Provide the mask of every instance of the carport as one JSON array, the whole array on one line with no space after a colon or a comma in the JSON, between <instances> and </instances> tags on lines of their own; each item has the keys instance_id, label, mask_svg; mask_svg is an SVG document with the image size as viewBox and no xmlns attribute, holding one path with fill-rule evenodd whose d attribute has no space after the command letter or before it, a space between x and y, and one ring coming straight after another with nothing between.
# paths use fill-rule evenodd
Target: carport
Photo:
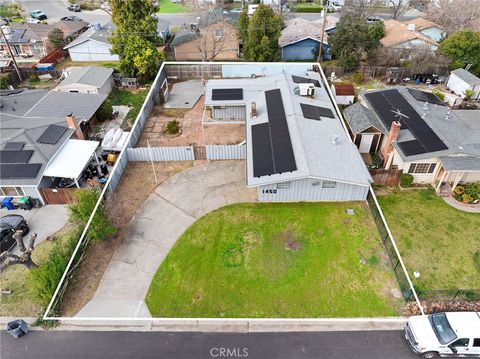
<instances>
[{"instance_id":1,"label":"carport","mask_svg":"<svg viewBox=\"0 0 480 359\"><path fill-rule=\"evenodd\" d=\"M92 141L69 139L52 161L48 164L43 176L73 179L77 187L80 188L78 181L78 179L90 162L93 156L99 166L98 158L95 151L99 144L97 141Z\"/></svg>"}]
</instances>

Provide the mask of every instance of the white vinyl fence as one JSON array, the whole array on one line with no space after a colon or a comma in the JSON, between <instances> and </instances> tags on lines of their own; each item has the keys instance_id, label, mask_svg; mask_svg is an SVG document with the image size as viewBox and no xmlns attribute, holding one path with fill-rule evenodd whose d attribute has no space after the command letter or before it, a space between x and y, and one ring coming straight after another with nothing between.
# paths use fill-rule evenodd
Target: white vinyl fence
<instances>
[{"instance_id":1,"label":"white vinyl fence","mask_svg":"<svg viewBox=\"0 0 480 359\"><path fill-rule=\"evenodd\" d=\"M206 158L210 160L237 160L246 159L246 145L206 145Z\"/></svg>"},{"instance_id":2,"label":"white vinyl fence","mask_svg":"<svg viewBox=\"0 0 480 359\"><path fill-rule=\"evenodd\" d=\"M150 147L130 148L126 148L129 161L186 161L195 159L193 146L179 146L175 147Z\"/></svg>"}]
</instances>

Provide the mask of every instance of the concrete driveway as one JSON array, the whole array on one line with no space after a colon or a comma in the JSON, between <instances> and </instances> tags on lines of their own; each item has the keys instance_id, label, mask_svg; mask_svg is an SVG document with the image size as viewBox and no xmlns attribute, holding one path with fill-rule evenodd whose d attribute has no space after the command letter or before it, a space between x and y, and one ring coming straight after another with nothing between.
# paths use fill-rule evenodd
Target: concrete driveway
<instances>
[{"instance_id":1,"label":"concrete driveway","mask_svg":"<svg viewBox=\"0 0 480 359\"><path fill-rule=\"evenodd\" d=\"M244 161L213 161L179 173L160 184L144 203L139 213L132 222L128 236L114 255L91 301L78 313L76 317L143 318L151 317L144 300L154 274L176 241L198 218L218 208L235 203L257 201L257 190L246 188L245 165Z\"/></svg>"},{"instance_id":2,"label":"concrete driveway","mask_svg":"<svg viewBox=\"0 0 480 359\"><path fill-rule=\"evenodd\" d=\"M49 236L54 234L64 227L68 221L68 209L66 205L48 205L40 208L35 208L29 211L27 210L12 210L10 211L2 210L0 215L17 214L23 216L26 220L30 228L30 233L26 238L33 232L37 233L37 238L35 242L35 247ZM18 247L14 247L12 251L14 254L18 254Z\"/></svg>"}]
</instances>

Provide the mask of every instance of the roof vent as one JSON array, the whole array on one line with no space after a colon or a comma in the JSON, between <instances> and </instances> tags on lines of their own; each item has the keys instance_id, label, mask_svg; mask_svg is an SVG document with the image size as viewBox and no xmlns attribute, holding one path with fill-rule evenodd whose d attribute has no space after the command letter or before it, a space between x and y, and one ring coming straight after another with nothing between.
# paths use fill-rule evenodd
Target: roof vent
<instances>
[{"instance_id":1,"label":"roof vent","mask_svg":"<svg viewBox=\"0 0 480 359\"><path fill-rule=\"evenodd\" d=\"M332 144L337 145L339 144L338 136L337 135L333 135L332 140Z\"/></svg>"},{"instance_id":2,"label":"roof vent","mask_svg":"<svg viewBox=\"0 0 480 359\"><path fill-rule=\"evenodd\" d=\"M416 26L414 25L416 24L410 23L407 25L407 29L410 31L415 31Z\"/></svg>"},{"instance_id":3,"label":"roof vent","mask_svg":"<svg viewBox=\"0 0 480 359\"><path fill-rule=\"evenodd\" d=\"M300 96L313 96L315 92L315 88L314 84L310 83L301 83L297 86L299 86L300 94Z\"/></svg>"},{"instance_id":4,"label":"roof vent","mask_svg":"<svg viewBox=\"0 0 480 359\"><path fill-rule=\"evenodd\" d=\"M449 110L446 114L445 119L447 121L451 120L450 119L450 112Z\"/></svg>"}]
</instances>

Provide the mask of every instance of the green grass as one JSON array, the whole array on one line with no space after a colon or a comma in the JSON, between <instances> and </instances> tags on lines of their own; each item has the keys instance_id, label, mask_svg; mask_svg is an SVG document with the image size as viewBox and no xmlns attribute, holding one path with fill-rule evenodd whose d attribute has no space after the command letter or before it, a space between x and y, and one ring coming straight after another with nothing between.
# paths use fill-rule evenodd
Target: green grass
<instances>
[{"instance_id":1,"label":"green grass","mask_svg":"<svg viewBox=\"0 0 480 359\"><path fill-rule=\"evenodd\" d=\"M323 10L323 6L317 3L299 3L301 4L294 5L292 6L292 10L293 12L302 13L319 13Z\"/></svg>"},{"instance_id":2,"label":"green grass","mask_svg":"<svg viewBox=\"0 0 480 359\"><path fill-rule=\"evenodd\" d=\"M443 289L480 289L480 272L475 267L474 254L480 247L480 214L462 212L446 204L441 198L437 197L432 189L401 192L397 191L386 195L378 196L381 206L398 246L407 268L411 274L415 271L419 271L421 276L413 281L417 288L426 290Z\"/></svg>"},{"instance_id":3,"label":"green grass","mask_svg":"<svg viewBox=\"0 0 480 359\"><path fill-rule=\"evenodd\" d=\"M7 268L0 276L1 289L9 289L12 293L8 295L2 295L0 302L0 316L35 316L39 314L42 309L44 309L43 305L40 301L33 299L28 283L27 277L29 270L22 265L14 265ZM45 263L48 259L49 254L53 247L58 243L63 243L75 229L73 225L68 225L55 234L56 239L55 242L47 241L46 240L36 246L32 256L33 261L38 265Z\"/></svg>"},{"instance_id":4,"label":"green grass","mask_svg":"<svg viewBox=\"0 0 480 359\"><path fill-rule=\"evenodd\" d=\"M183 13L188 12L188 8L186 6L182 5L179 3L172 3L171 0L160 0L159 5L159 12L162 13Z\"/></svg>"},{"instance_id":5,"label":"green grass","mask_svg":"<svg viewBox=\"0 0 480 359\"><path fill-rule=\"evenodd\" d=\"M133 91L118 89L114 89L109 97L113 105L123 105L131 107L130 111L128 113L122 126L128 128L132 126L143 104L148 93L148 90L137 90Z\"/></svg>"},{"instance_id":6,"label":"green grass","mask_svg":"<svg viewBox=\"0 0 480 359\"><path fill-rule=\"evenodd\" d=\"M156 273L146 297L146 302L153 317L339 317L388 316L397 314L399 299L392 298L390 290L398 289L368 208L362 203L322 203L258 204L231 205L212 212L196 222L181 236ZM345 215L346 208L355 208L355 216Z\"/></svg>"}]
</instances>

